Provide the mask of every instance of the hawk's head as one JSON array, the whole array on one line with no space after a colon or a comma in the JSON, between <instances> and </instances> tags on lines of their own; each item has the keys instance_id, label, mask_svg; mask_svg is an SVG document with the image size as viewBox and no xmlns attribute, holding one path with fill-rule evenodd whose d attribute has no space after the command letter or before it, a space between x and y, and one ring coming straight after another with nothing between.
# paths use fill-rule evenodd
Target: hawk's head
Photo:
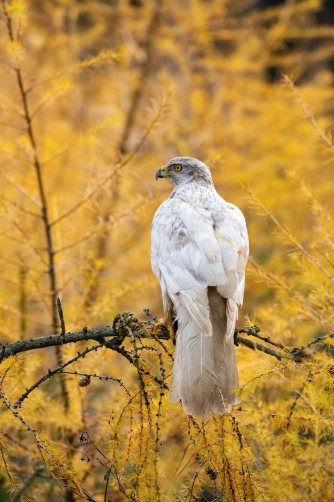
<instances>
[{"instance_id":1,"label":"hawk's head","mask_svg":"<svg viewBox=\"0 0 334 502\"><path fill-rule=\"evenodd\" d=\"M211 184L212 182L211 174L209 168L202 162L194 158L186 157L176 157L168 162L168 163L156 172L156 179L161 178L165 178L174 185L182 185L193 181L199 184Z\"/></svg>"}]
</instances>

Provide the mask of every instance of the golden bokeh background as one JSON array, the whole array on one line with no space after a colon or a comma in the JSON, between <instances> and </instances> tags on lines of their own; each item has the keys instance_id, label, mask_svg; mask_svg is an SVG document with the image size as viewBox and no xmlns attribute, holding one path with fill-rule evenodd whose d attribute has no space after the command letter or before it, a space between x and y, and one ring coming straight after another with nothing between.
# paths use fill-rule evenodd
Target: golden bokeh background
<instances>
[{"instance_id":1,"label":"golden bokeh background","mask_svg":"<svg viewBox=\"0 0 334 502\"><path fill-rule=\"evenodd\" d=\"M217 192L244 211L249 231L252 260L247 277L244 306L238 320L241 328L246 314L255 315L262 332L285 345L300 347L314 337L333 334L333 293L334 233L332 224L334 147L330 133L333 122L334 16L330 1L288 0L281 2L246 0L98 0L1 1L0 62L0 205L1 215L0 340L2 344L21 339L50 335L59 329L54 298L61 297L67 330L111 324L115 314L129 311L144 320L143 308L149 308L159 318L162 314L160 287L150 268L150 227L154 212L171 191L165 180L155 181L155 171L175 156L195 156L210 166ZM279 500L329 500L334 468L329 456L333 434L332 396L323 391L331 388L332 348L328 343L312 365L283 362L241 346L237 350L241 387L256 378L242 393L242 410L238 415L248 442L247 451L261 479L258 492L237 492L227 500ZM121 412L124 403L117 388L110 383L95 381L86 389L78 389L76 376L68 376L65 382L70 402L64 412L59 384L53 379L35 392L22 410L45 436L55 441L73 468L74 475L98 501L105 499L101 466L82 465L78 440L82 429L98 436L107 453L110 443L108 417ZM186 486L196 471L190 460L181 476L172 476L186 446L187 418L179 405L165 405L163 432L166 449L159 458L160 494L140 489L133 500L218 500L207 482L198 477L197 499L188 496ZM3 483L16 490L37 464L38 453L32 449L25 461L23 452L34 438L23 435L7 409L3 416L4 441L2 445L14 479L10 480L3 460ZM51 368L75 355L79 347L66 345L57 354L51 349L26 354L13 372L6 391L14 400ZM116 354L104 350L78 363L76 370L122 378L133 390L138 385L135 372ZM57 485L39 481L26 488L28 500L79 500L83 495L63 494ZM310 373L318 375L299 408L295 402L296 422L292 430L285 424L297 393ZM115 488L114 500L126 500L125 495ZM25 446L17 446L20 436Z\"/></svg>"}]
</instances>

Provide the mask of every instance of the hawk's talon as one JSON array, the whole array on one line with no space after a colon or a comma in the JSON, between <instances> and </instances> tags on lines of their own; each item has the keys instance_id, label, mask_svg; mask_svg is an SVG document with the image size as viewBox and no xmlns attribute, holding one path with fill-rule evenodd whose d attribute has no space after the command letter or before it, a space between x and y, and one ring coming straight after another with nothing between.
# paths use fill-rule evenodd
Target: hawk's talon
<instances>
[{"instance_id":1,"label":"hawk's talon","mask_svg":"<svg viewBox=\"0 0 334 502\"><path fill-rule=\"evenodd\" d=\"M174 329L173 310L173 305L171 305L171 306L168 310L166 318L159 319L159 320L155 325L153 329L153 334L158 334L158 332L161 327L165 327L169 332L170 338L175 346L175 342L176 338Z\"/></svg>"},{"instance_id":2,"label":"hawk's talon","mask_svg":"<svg viewBox=\"0 0 334 502\"><path fill-rule=\"evenodd\" d=\"M164 318L160 319L159 319L157 323L154 325L153 332L156 335L161 327L166 327L164 328L168 329L167 326L166 319Z\"/></svg>"}]
</instances>

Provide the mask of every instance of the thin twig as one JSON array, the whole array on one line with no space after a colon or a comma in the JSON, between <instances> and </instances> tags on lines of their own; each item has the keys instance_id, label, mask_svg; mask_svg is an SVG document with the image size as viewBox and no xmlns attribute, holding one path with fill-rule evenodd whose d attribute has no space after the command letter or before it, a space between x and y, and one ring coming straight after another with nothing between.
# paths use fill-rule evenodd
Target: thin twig
<instances>
[{"instance_id":1,"label":"thin twig","mask_svg":"<svg viewBox=\"0 0 334 502\"><path fill-rule=\"evenodd\" d=\"M10 199L3 195L1 195L1 198L9 204L13 206L18 208L21 211L29 215L40 219L42 218L40 214L38 213L36 213L27 209L23 206L22 206L18 203Z\"/></svg>"},{"instance_id":2,"label":"thin twig","mask_svg":"<svg viewBox=\"0 0 334 502\"><path fill-rule=\"evenodd\" d=\"M334 337L334 333L331 333L331 334L318 337L312 340L300 348L299 349L295 349L294 354L295 356L299 356L305 349L319 342L328 338L332 338Z\"/></svg>"},{"instance_id":3,"label":"thin twig","mask_svg":"<svg viewBox=\"0 0 334 502\"><path fill-rule=\"evenodd\" d=\"M104 502L107 502L107 496L109 480L110 479L111 467L109 467L106 475L106 482L104 494Z\"/></svg>"},{"instance_id":4,"label":"thin twig","mask_svg":"<svg viewBox=\"0 0 334 502\"><path fill-rule=\"evenodd\" d=\"M79 359L85 357L90 351L95 351L104 346L103 344L99 344L89 348L86 348L83 352L78 352L77 356L74 357L68 361L59 366L53 370L49 370L47 374L42 377L29 388L26 391L15 403L14 408L21 407L22 403L30 394L34 390L42 383L57 374L62 372L63 369Z\"/></svg>"},{"instance_id":5,"label":"thin twig","mask_svg":"<svg viewBox=\"0 0 334 502\"><path fill-rule=\"evenodd\" d=\"M22 194L26 197L34 204L40 209L42 208L42 205L38 198L36 197L28 191L21 185L3 170L0 170L0 175L9 183L13 186Z\"/></svg>"},{"instance_id":6,"label":"thin twig","mask_svg":"<svg viewBox=\"0 0 334 502\"><path fill-rule=\"evenodd\" d=\"M138 500L132 496L133 495L129 496L122 485L116 468L101 450L96 445L91 439L88 432L84 431L80 437L80 442L88 442L88 441L92 444L94 448L88 451L96 450L105 460L111 467L107 467L107 465L98 458L97 459L100 463L102 465L107 468L108 475L108 480L113 468L114 470L114 475L117 481L119 489L128 499L133 500ZM107 489L108 485L108 481L106 479L105 496L104 500L106 500ZM88 452L87 450L83 457L84 459Z\"/></svg>"},{"instance_id":7,"label":"thin twig","mask_svg":"<svg viewBox=\"0 0 334 502\"><path fill-rule=\"evenodd\" d=\"M298 401L302 395L303 392L306 384L306 380L304 380L303 384L301 389L296 392L295 398L290 408L289 414L287 418L286 429L288 430L291 424L291 420L293 413Z\"/></svg>"},{"instance_id":8,"label":"thin twig","mask_svg":"<svg viewBox=\"0 0 334 502\"><path fill-rule=\"evenodd\" d=\"M55 461L55 466L62 468L62 472L63 476L65 475L64 468L67 464L59 465L58 459L52 452L49 448L45 440L41 439L39 434L36 429L29 424L17 410L15 404L13 407L9 400L2 390L0 388L0 398L6 407L10 410L14 417L20 420L22 424L26 427L28 431L32 433L34 437L37 444L38 449L46 468L47 468L50 475L56 483L60 486L59 483L58 478L55 473L53 468L49 468L46 460L44 456L45 453ZM76 483L76 487L80 490L80 488Z\"/></svg>"},{"instance_id":9,"label":"thin twig","mask_svg":"<svg viewBox=\"0 0 334 502\"><path fill-rule=\"evenodd\" d=\"M57 305L58 313L60 321L61 327L61 335L64 342L66 331L64 317L61 302L59 297L57 297L56 301Z\"/></svg>"},{"instance_id":10,"label":"thin twig","mask_svg":"<svg viewBox=\"0 0 334 502\"><path fill-rule=\"evenodd\" d=\"M115 54L114 52L103 49L100 53L88 60L82 61L63 71L61 71L51 76L44 79L38 81L30 86L26 90L27 95L39 87L47 84L53 81L66 75L73 74L77 72L81 71L94 65L115 59Z\"/></svg>"},{"instance_id":11,"label":"thin twig","mask_svg":"<svg viewBox=\"0 0 334 502\"><path fill-rule=\"evenodd\" d=\"M265 279L270 283L286 291L290 296L294 298L302 305L307 305L307 316L318 323L326 330L332 330L332 324L326 320L322 314L318 309L319 305L318 303L313 302L312 298L307 298L295 289L288 285L283 277L268 271L261 266L250 256L248 262L248 267L253 267L257 270L258 277Z\"/></svg>"},{"instance_id":12,"label":"thin twig","mask_svg":"<svg viewBox=\"0 0 334 502\"><path fill-rule=\"evenodd\" d=\"M156 322L158 322L159 321L157 317L152 314L149 309L143 309L143 312L145 312L145 314Z\"/></svg>"},{"instance_id":13,"label":"thin twig","mask_svg":"<svg viewBox=\"0 0 334 502\"><path fill-rule=\"evenodd\" d=\"M80 376L91 377L96 378L100 380L112 381L117 382L120 386L124 388L125 392L130 396L130 392L124 384L122 380L121 379L109 376L99 375L95 373L93 374L86 373L82 373L77 371L63 371L60 373L64 374L68 374Z\"/></svg>"},{"instance_id":14,"label":"thin twig","mask_svg":"<svg viewBox=\"0 0 334 502\"><path fill-rule=\"evenodd\" d=\"M188 488L188 493L185 500L187 501L188 495L189 493L190 495L190 502L191 502L191 499L194 498L198 500L193 494L193 491L196 480L199 475L199 474L203 467L203 465L202 463L195 473L194 478L193 476L192 484L190 488Z\"/></svg>"}]
</instances>

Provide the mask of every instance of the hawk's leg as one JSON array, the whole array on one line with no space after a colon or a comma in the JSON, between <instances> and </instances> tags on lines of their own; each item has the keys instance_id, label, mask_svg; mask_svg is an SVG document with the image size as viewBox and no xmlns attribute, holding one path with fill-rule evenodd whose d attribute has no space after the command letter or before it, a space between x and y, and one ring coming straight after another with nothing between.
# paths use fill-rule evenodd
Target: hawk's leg
<instances>
[{"instance_id":1,"label":"hawk's leg","mask_svg":"<svg viewBox=\"0 0 334 502\"><path fill-rule=\"evenodd\" d=\"M164 318L159 320L155 325L153 331L154 335L158 333L160 327L162 326L166 327L169 331L170 337L174 344L175 344L175 335L174 326L173 311L174 307L172 303L171 305L167 312L167 316Z\"/></svg>"}]
</instances>

